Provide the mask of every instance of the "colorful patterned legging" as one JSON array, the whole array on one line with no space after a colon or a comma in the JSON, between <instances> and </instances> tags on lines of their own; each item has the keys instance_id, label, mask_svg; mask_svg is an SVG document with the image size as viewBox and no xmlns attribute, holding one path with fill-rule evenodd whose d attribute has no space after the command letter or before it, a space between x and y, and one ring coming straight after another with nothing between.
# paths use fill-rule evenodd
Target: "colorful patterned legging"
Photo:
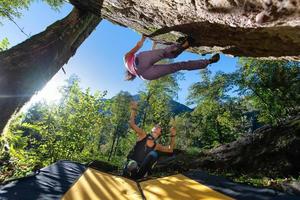
<instances>
[{"instance_id":1,"label":"colorful patterned legging","mask_svg":"<svg viewBox=\"0 0 300 200\"><path fill-rule=\"evenodd\" d=\"M148 80L154 80L166 75L182 70L193 70L206 68L210 61L206 59L197 60L191 61L180 62L165 64L154 64L163 59L170 58L174 58L176 57L185 50L179 45L175 44L163 49L158 49L147 51L142 52L136 55L136 66L138 75L142 78Z\"/></svg>"}]
</instances>

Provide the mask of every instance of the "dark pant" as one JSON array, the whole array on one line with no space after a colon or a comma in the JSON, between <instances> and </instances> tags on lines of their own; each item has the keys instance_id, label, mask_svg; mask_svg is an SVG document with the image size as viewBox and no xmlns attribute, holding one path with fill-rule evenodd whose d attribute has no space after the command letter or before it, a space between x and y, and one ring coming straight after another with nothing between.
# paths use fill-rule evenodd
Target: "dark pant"
<instances>
[{"instance_id":1,"label":"dark pant","mask_svg":"<svg viewBox=\"0 0 300 200\"><path fill-rule=\"evenodd\" d=\"M139 179L144 177L146 173L150 171L154 165L158 158L158 154L157 152L153 150L154 151L149 152L141 164L139 164L138 169L133 169L135 170L128 171L127 167L127 163L123 171L123 175L134 179Z\"/></svg>"},{"instance_id":2,"label":"dark pant","mask_svg":"<svg viewBox=\"0 0 300 200\"><path fill-rule=\"evenodd\" d=\"M136 64L137 72L139 76L147 80L152 80L157 79L163 76L182 70L192 70L205 68L211 62L206 59L200 60L181 62L165 64L154 64L163 59L167 58L171 59L176 57L185 50L179 45L174 44L164 49L157 49L143 52L139 53L136 57Z\"/></svg>"}]
</instances>

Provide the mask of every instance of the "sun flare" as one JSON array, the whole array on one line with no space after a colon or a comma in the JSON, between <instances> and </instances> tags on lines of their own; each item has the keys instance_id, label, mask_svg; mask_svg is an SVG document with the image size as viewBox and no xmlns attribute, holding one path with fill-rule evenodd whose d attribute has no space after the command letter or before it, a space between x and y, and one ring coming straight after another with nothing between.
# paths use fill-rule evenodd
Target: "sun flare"
<instances>
[{"instance_id":1,"label":"sun flare","mask_svg":"<svg viewBox=\"0 0 300 200\"><path fill-rule=\"evenodd\" d=\"M51 79L42 90L38 91L35 95L33 95L29 102L28 102L23 106L22 111L26 111L34 104L40 101L44 101L47 103L54 102L60 99L61 97L61 92L60 94L59 89L63 84L63 83L59 78L55 77Z\"/></svg>"}]
</instances>

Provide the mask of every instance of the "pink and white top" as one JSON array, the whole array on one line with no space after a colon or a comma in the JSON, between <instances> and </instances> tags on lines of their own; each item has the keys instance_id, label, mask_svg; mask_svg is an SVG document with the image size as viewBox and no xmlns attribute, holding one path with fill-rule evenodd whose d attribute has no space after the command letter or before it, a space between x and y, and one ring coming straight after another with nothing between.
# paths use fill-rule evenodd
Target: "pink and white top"
<instances>
[{"instance_id":1,"label":"pink and white top","mask_svg":"<svg viewBox=\"0 0 300 200\"><path fill-rule=\"evenodd\" d=\"M128 57L125 57L124 55L124 62L125 66L130 73L136 76L138 76L137 71L136 73L135 62L135 55L136 54L132 53L126 56Z\"/></svg>"}]
</instances>

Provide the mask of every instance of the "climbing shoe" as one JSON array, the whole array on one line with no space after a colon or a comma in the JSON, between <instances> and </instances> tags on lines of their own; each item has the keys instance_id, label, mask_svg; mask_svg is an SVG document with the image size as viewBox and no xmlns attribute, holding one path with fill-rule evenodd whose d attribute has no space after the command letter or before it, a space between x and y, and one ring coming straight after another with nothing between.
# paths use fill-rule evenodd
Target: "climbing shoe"
<instances>
[{"instance_id":1,"label":"climbing shoe","mask_svg":"<svg viewBox=\"0 0 300 200\"><path fill-rule=\"evenodd\" d=\"M210 59L209 58L210 63L215 63L219 61L220 59L220 55L218 54L213 55Z\"/></svg>"},{"instance_id":2,"label":"climbing shoe","mask_svg":"<svg viewBox=\"0 0 300 200\"><path fill-rule=\"evenodd\" d=\"M194 42L195 41L192 37L188 36L187 37L183 37L179 38L176 42L180 43L179 44L177 49L173 51L172 52L174 56L175 57L176 57L191 46ZM181 46L186 42L188 42L188 46L184 47Z\"/></svg>"}]
</instances>

